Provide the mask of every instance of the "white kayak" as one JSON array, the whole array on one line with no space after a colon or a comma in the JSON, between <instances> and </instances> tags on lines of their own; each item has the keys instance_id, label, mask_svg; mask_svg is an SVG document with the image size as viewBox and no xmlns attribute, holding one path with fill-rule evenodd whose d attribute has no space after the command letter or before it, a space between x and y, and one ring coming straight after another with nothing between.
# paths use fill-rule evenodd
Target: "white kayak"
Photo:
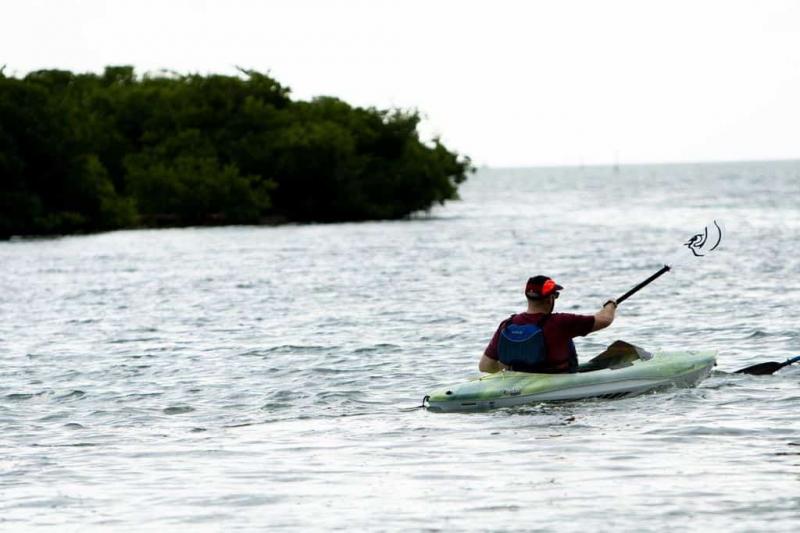
<instances>
[{"instance_id":1,"label":"white kayak","mask_svg":"<svg viewBox=\"0 0 800 533\"><path fill-rule=\"evenodd\" d=\"M463 383L437 389L425 397L424 404L431 411L444 412L484 410L543 402L603 398L614 399L632 396L673 386L692 387L705 378L716 364L716 351L682 351L649 353L618 340L605 352L579 368L579 373L555 374L544 374L504 371L479 377Z\"/></svg>"}]
</instances>

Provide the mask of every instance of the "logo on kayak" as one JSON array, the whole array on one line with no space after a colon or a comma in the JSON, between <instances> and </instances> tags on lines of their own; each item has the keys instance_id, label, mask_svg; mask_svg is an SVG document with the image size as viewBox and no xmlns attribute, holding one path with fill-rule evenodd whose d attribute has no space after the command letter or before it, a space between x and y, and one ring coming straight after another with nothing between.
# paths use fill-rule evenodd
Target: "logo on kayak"
<instances>
[{"instance_id":1,"label":"logo on kayak","mask_svg":"<svg viewBox=\"0 0 800 533\"><path fill-rule=\"evenodd\" d=\"M521 389L517 388L513 388L515 389L509 389L503 390L503 395L508 396L513 396L520 395L521 393Z\"/></svg>"},{"instance_id":2,"label":"logo on kayak","mask_svg":"<svg viewBox=\"0 0 800 533\"><path fill-rule=\"evenodd\" d=\"M688 240L685 244L696 257L702 257L717 248L721 242L722 238L722 229L715 219L712 226L706 226L703 232L695 235Z\"/></svg>"}]
</instances>

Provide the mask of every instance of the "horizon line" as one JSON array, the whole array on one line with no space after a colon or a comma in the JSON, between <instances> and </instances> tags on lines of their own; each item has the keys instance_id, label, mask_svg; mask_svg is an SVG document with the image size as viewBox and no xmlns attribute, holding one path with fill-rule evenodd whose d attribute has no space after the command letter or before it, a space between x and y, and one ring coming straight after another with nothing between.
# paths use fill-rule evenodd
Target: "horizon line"
<instances>
[{"instance_id":1,"label":"horizon line","mask_svg":"<svg viewBox=\"0 0 800 533\"><path fill-rule=\"evenodd\" d=\"M578 163L560 164L556 163L516 165L497 165L485 164L475 165L476 170L487 169L503 169L507 170L520 169L545 168L602 168L609 167L614 168L644 166L712 165L731 164L783 163L800 162L800 157L788 157L786 158L746 159L692 160L668 161L644 162L623 162L601 163Z\"/></svg>"}]
</instances>

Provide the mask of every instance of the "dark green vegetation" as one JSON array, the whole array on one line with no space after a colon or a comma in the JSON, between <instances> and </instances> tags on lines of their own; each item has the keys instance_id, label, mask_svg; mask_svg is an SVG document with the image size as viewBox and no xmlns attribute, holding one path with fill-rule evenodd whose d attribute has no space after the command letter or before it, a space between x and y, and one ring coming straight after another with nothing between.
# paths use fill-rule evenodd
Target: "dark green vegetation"
<instances>
[{"instance_id":1,"label":"dark green vegetation","mask_svg":"<svg viewBox=\"0 0 800 533\"><path fill-rule=\"evenodd\" d=\"M137 77L132 67L107 67L102 75L50 70L33 72L21 79L0 74L0 237L93 231L142 226L257 223L267 220L313 222L400 218L456 197L457 186L471 169L469 160L447 150L437 139L429 146L418 139L418 113L358 108L332 97L321 97L308 102L290 100L288 89L264 74L242 70L242 76L165 75Z\"/></svg>"}]
</instances>

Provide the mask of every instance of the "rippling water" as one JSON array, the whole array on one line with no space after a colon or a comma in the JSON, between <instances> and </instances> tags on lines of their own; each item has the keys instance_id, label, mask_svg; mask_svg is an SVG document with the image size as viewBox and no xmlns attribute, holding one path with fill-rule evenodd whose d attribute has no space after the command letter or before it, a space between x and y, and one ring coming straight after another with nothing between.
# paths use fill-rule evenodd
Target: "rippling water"
<instances>
[{"instance_id":1,"label":"rippling water","mask_svg":"<svg viewBox=\"0 0 800 533\"><path fill-rule=\"evenodd\" d=\"M0 244L0 529L195 530L275 529L579 531L664 529L795 531L800 523L800 367L787 368L772 377L729 375L724 372L800 353L800 162L606 168L482 170L462 187L462 199L411 221L354 224L135 231ZM545 272L567 287L558 302L561 310L588 313L661 267L690 235L716 217L726 222L726 240L718 255L688 262L624 303L612 328L578 341L578 351L586 359L618 337L649 349L719 349L719 370L696 389L673 390L620 401L584 401L475 414L438 415L414 408L430 389L475 376L478 357L500 319L523 308L522 286L527 276Z\"/></svg>"}]
</instances>

